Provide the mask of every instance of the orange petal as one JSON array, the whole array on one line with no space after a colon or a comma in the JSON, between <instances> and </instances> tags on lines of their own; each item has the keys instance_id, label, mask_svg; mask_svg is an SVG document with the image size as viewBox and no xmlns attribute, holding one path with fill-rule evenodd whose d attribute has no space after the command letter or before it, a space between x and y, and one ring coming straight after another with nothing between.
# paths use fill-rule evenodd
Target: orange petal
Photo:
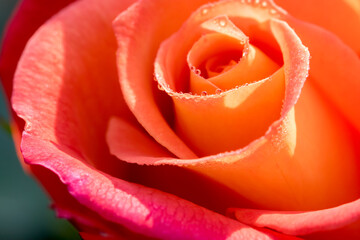
<instances>
[{"instance_id":1,"label":"orange petal","mask_svg":"<svg viewBox=\"0 0 360 240\"><path fill-rule=\"evenodd\" d=\"M284 96L285 86L283 71L279 70L278 72L269 78L225 92L219 95L213 95L206 97L199 96L190 98L173 97L174 103L176 121L175 126L176 131L187 144L200 156L205 156L241 148L263 135L271 124L280 117L280 113Z\"/></svg>"},{"instance_id":2,"label":"orange petal","mask_svg":"<svg viewBox=\"0 0 360 240\"><path fill-rule=\"evenodd\" d=\"M278 5L282 7L295 17L322 27L334 33L344 41L348 45L360 56L360 2L357 0L330 0L324 1L302 0L274 0Z\"/></svg>"},{"instance_id":3,"label":"orange petal","mask_svg":"<svg viewBox=\"0 0 360 240\"><path fill-rule=\"evenodd\" d=\"M154 99L153 84L153 64L157 49L160 43L173 32L178 29L192 11L207 1L205 0L181 1L174 4L169 1L164 0L162 1L153 1L139 2L131 7L114 21L114 30L118 41L119 49L117 54L118 58L118 68L120 81L125 99L130 109L141 124L152 137L171 152L181 158L194 158L196 156L173 131L164 118ZM146 44L139 43L146 40Z\"/></svg>"},{"instance_id":4,"label":"orange petal","mask_svg":"<svg viewBox=\"0 0 360 240\"><path fill-rule=\"evenodd\" d=\"M360 102L360 58L346 45L336 36L330 32L313 25L298 20L291 17L284 17L290 26L294 27L300 38L309 49L311 53L310 74L312 81L317 87L320 92L332 103L335 108L339 109L342 114L360 131L360 112L355 104Z\"/></svg>"},{"instance_id":5,"label":"orange petal","mask_svg":"<svg viewBox=\"0 0 360 240\"><path fill-rule=\"evenodd\" d=\"M138 128L120 118L112 118L109 124L107 135L107 140L111 153L121 159L131 163L144 164L149 164L153 163L153 158L168 159L175 157L160 145L153 140L150 136L148 136ZM151 158L149 159L149 155Z\"/></svg>"},{"instance_id":6,"label":"orange petal","mask_svg":"<svg viewBox=\"0 0 360 240\"><path fill-rule=\"evenodd\" d=\"M215 93L217 88L224 90L228 90L235 87L260 80L269 76L277 70L278 66L258 48L250 44L248 38L226 17L221 16L207 21L202 24L202 27L215 32L203 35L193 46L188 55L188 65L198 69L190 72L190 92L199 94L205 90L209 94ZM203 82L204 75L209 84L216 86L215 91L210 91L203 88L203 84L198 85L197 81ZM229 68L225 71L223 70L215 75L212 69L217 67L213 65L217 62L221 62L225 60L223 68ZM226 67L229 61L237 61L232 66ZM176 44L178 39L172 37L172 44ZM204 72L201 74L196 74L199 70ZM178 31L177 35L182 34Z\"/></svg>"}]
</instances>

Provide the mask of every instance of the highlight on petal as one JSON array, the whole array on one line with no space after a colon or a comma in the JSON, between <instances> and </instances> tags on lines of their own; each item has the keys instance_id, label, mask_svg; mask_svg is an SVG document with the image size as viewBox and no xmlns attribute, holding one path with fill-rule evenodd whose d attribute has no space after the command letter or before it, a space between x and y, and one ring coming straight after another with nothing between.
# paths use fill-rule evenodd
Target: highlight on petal
<instances>
[{"instance_id":1,"label":"highlight on petal","mask_svg":"<svg viewBox=\"0 0 360 240\"><path fill-rule=\"evenodd\" d=\"M137 233L152 237L163 239L240 239L246 238L261 239L293 239L287 236L268 231L263 232L248 227L236 221L169 194L111 177L88 166L82 160L71 156L66 148L60 149L52 143L39 139L24 131L22 145L22 151L28 164L41 165L58 176L62 183L66 185L70 194L84 206L97 213L107 220L124 226Z\"/></svg>"},{"instance_id":2,"label":"highlight on petal","mask_svg":"<svg viewBox=\"0 0 360 240\"><path fill-rule=\"evenodd\" d=\"M14 89L12 97L13 107L17 114L26 121L26 129L33 134L69 147L87 157L85 159L101 170L114 172L112 157L108 152L105 140L105 133L108 121L111 116L120 115L129 120L133 118L122 97L117 75L115 54L117 47L111 24L113 18L121 11L128 7L133 1L104 1L100 3L95 1L80 1L73 4L55 16L39 29L29 41L20 61L14 79ZM108 160L99 162L99 158L107 158ZM121 169L115 171L120 174Z\"/></svg>"},{"instance_id":3,"label":"highlight on petal","mask_svg":"<svg viewBox=\"0 0 360 240\"><path fill-rule=\"evenodd\" d=\"M235 217L241 222L255 227L268 228L287 234L301 236L307 235L319 232L319 237L327 232L343 228L357 222L360 224L360 199L352 202L332 208L322 210L305 212L277 211L256 210L250 209L231 209L230 211L235 214ZM335 238L348 237L347 239L354 239L360 236L360 233L354 229L349 228L347 229L342 229L339 235L334 235L335 232L330 236Z\"/></svg>"}]
</instances>

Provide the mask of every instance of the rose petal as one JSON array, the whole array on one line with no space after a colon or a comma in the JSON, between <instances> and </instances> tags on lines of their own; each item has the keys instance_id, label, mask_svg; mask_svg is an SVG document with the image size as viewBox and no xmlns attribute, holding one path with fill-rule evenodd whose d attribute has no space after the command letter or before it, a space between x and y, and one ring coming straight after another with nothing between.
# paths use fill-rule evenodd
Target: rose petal
<instances>
[{"instance_id":1,"label":"rose petal","mask_svg":"<svg viewBox=\"0 0 360 240\"><path fill-rule=\"evenodd\" d=\"M45 21L70 3L74 2L74 0L55 0L50 2L46 0L21 0L19 5L8 26L2 42L2 50L0 56L0 75L7 97L10 99L12 87L13 76L19 59L27 41L39 26L41 26Z\"/></svg>"},{"instance_id":2,"label":"rose petal","mask_svg":"<svg viewBox=\"0 0 360 240\"><path fill-rule=\"evenodd\" d=\"M346 45L335 35L330 32L309 23L303 22L289 16L284 18L296 31L300 38L309 49L311 53L311 64L309 73L312 79L312 82L327 99L329 99L330 103L337 107L340 111L357 129L360 133L360 111L354 110L354 103L360 102L360 71L360 59L353 50Z\"/></svg>"},{"instance_id":3,"label":"rose petal","mask_svg":"<svg viewBox=\"0 0 360 240\"><path fill-rule=\"evenodd\" d=\"M133 118L122 97L117 77L116 64L114 53L117 47L111 24L112 19L133 1L90 1L78 1L70 6L47 22L30 40L19 63L14 81L13 106L18 115L24 119L27 123L26 129L33 134L71 148L82 154L86 160L103 170L114 171L111 161L111 156L107 155L108 161L98 161L105 158L108 152L105 140L105 132L110 116L121 114L124 118L131 119ZM91 16L86 22L82 20ZM116 169L117 174L122 169Z\"/></svg>"},{"instance_id":4,"label":"rose petal","mask_svg":"<svg viewBox=\"0 0 360 240\"><path fill-rule=\"evenodd\" d=\"M22 151L28 164L40 165L57 174L62 182L66 185L70 194L82 204L108 220L126 227L131 230L144 235L164 239L241 239L245 238L268 239L288 239L287 235L280 235L269 231L261 232L241 224L231 219L208 210L174 196L152 189L111 177L91 168L82 160L69 155L68 149L62 147L62 151L52 143L39 139L24 131L22 145Z\"/></svg>"},{"instance_id":5,"label":"rose petal","mask_svg":"<svg viewBox=\"0 0 360 240\"><path fill-rule=\"evenodd\" d=\"M38 27L57 12L75 0L50 1L44 0L21 0L7 27L2 39L0 55L0 80L5 91L5 95L9 102L13 86L13 81L14 73L20 57L27 41ZM28 167L23 163L20 151L20 139L21 135L20 131L22 131L24 126L24 121L15 114L14 110L10 108L11 133L12 133L16 151L24 170L29 171Z\"/></svg>"},{"instance_id":6,"label":"rose petal","mask_svg":"<svg viewBox=\"0 0 360 240\"><path fill-rule=\"evenodd\" d=\"M114 28L118 40L119 48L117 55L118 59L119 77L125 99L134 115L141 124L152 137L171 152L181 158L195 158L196 156L175 134L163 117L154 99L154 93L152 89L153 81L153 64L157 49L162 40L178 28L188 16L192 10L206 2L205 0L197 0L188 2L180 1L175 4L171 2L163 0L155 1L140 1L118 17L114 22ZM146 44L140 43L146 39Z\"/></svg>"},{"instance_id":7,"label":"rose petal","mask_svg":"<svg viewBox=\"0 0 360 240\"><path fill-rule=\"evenodd\" d=\"M286 234L299 236L304 235L308 235L313 233L320 232L319 238L321 236L321 232L326 232L342 228L358 221L360 221L360 199L352 202L333 208L316 211L304 212L289 212L246 209L232 209L237 219L241 222L252 226L269 228ZM348 228L350 229L345 229L337 235L331 234L332 239L354 239L360 236L360 232L355 229Z\"/></svg>"},{"instance_id":8,"label":"rose petal","mask_svg":"<svg viewBox=\"0 0 360 240\"><path fill-rule=\"evenodd\" d=\"M57 175L45 168L39 165L29 165L33 174L39 179L55 204L52 205L57 214L57 217L64 218L68 220L77 227L77 229L82 231L101 232L105 232L111 235L119 235L119 234L131 236L133 234L119 225L112 222L108 221L98 214L78 202L74 197L70 195L66 186L59 179Z\"/></svg>"},{"instance_id":9,"label":"rose petal","mask_svg":"<svg viewBox=\"0 0 360 240\"><path fill-rule=\"evenodd\" d=\"M302 0L294 0L290 1L286 0L274 0L278 5L282 7L295 17L304 21L318 25L336 34L360 56L360 2L357 0L330 0L324 1Z\"/></svg>"},{"instance_id":10,"label":"rose petal","mask_svg":"<svg viewBox=\"0 0 360 240\"><path fill-rule=\"evenodd\" d=\"M167 158L174 158L174 156L156 142L149 136L148 136L138 128L137 128L120 118L112 118L109 124L107 135L107 140L110 150L110 152L116 156L120 159L126 159L129 163L148 164L153 164L153 157L162 159ZM148 161L147 159L148 155L152 157Z\"/></svg>"}]
</instances>

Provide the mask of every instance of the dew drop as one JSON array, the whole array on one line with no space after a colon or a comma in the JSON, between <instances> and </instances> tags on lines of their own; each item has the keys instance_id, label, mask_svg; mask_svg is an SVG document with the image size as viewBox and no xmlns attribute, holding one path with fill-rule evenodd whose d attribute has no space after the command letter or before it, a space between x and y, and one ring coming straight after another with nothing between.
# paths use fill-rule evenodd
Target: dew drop
<instances>
[{"instance_id":1,"label":"dew drop","mask_svg":"<svg viewBox=\"0 0 360 240\"><path fill-rule=\"evenodd\" d=\"M261 6L265 8L267 7L267 1L266 3L265 1L261 3Z\"/></svg>"},{"instance_id":2,"label":"dew drop","mask_svg":"<svg viewBox=\"0 0 360 240\"><path fill-rule=\"evenodd\" d=\"M190 70L194 72L195 72L196 68L194 66L190 66Z\"/></svg>"},{"instance_id":3,"label":"dew drop","mask_svg":"<svg viewBox=\"0 0 360 240\"><path fill-rule=\"evenodd\" d=\"M164 89L161 84L158 84L158 89L162 91L164 91Z\"/></svg>"},{"instance_id":4,"label":"dew drop","mask_svg":"<svg viewBox=\"0 0 360 240\"><path fill-rule=\"evenodd\" d=\"M275 9L270 9L270 14L276 14L277 13Z\"/></svg>"},{"instance_id":5,"label":"dew drop","mask_svg":"<svg viewBox=\"0 0 360 240\"><path fill-rule=\"evenodd\" d=\"M196 69L195 72L196 75L200 75L201 74L201 70L200 69Z\"/></svg>"},{"instance_id":6,"label":"dew drop","mask_svg":"<svg viewBox=\"0 0 360 240\"><path fill-rule=\"evenodd\" d=\"M153 80L157 82L158 80L159 78L160 80L160 76L157 72L155 75L154 73L154 77Z\"/></svg>"},{"instance_id":7,"label":"dew drop","mask_svg":"<svg viewBox=\"0 0 360 240\"><path fill-rule=\"evenodd\" d=\"M225 27L226 25L226 21L221 19L219 22L219 24L221 27Z\"/></svg>"},{"instance_id":8,"label":"dew drop","mask_svg":"<svg viewBox=\"0 0 360 240\"><path fill-rule=\"evenodd\" d=\"M256 1L253 3L258 4L260 3L260 0L254 0Z\"/></svg>"},{"instance_id":9,"label":"dew drop","mask_svg":"<svg viewBox=\"0 0 360 240\"><path fill-rule=\"evenodd\" d=\"M207 96L207 92L206 91L202 91L201 94L201 96Z\"/></svg>"},{"instance_id":10,"label":"dew drop","mask_svg":"<svg viewBox=\"0 0 360 240\"><path fill-rule=\"evenodd\" d=\"M218 89L216 89L215 93L218 94L222 93L222 91L219 87Z\"/></svg>"},{"instance_id":11,"label":"dew drop","mask_svg":"<svg viewBox=\"0 0 360 240\"><path fill-rule=\"evenodd\" d=\"M202 15L206 15L207 14L209 10L207 8L203 8L205 9L201 9L203 10L201 11Z\"/></svg>"}]
</instances>

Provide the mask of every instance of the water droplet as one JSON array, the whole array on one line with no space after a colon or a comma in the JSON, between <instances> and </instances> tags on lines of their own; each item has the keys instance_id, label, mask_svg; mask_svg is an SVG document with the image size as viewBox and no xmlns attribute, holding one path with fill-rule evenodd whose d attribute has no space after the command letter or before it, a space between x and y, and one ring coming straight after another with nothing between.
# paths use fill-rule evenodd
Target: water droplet
<instances>
[{"instance_id":1,"label":"water droplet","mask_svg":"<svg viewBox=\"0 0 360 240\"><path fill-rule=\"evenodd\" d=\"M157 72L155 75L154 73L154 78L153 79L154 81L158 81L159 78L160 80L160 76Z\"/></svg>"},{"instance_id":2,"label":"water droplet","mask_svg":"<svg viewBox=\"0 0 360 240\"><path fill-rule=\"evenodd\" d=\"M218 88L219 89L216 89L215 93L218 94L222 93L222 89Z\"/></svg>"},{"instance_id":3,"label":"water droplet","mask_svg":"<svg viewBox=\"0 0 360 240\"><path fill-rule=\"evenodd\" d=\"M201 70L200 69L196 69L195 72L196 75L200 75L201 74Z\"/></svg>"},{"instance_id":4,"label":"water droplet","mask_svg":"<svg viewBox=\"0 0 360 240\"><path fill-rule=\"evenodd\" d=\"M256 1L253 3L258 4L260 3L260 0L254 0Z\"/></svg>"},{"instance_id":5,"label":"water droplet","mask_svg":"<svg viewBox=\"0 0 360 240\"><path fill-rule=\"evenodd\" d=\"M206 91L202 91L201 94L201 96L207 96L207 92Z\"/></svg>"},{"instance_id":6,"label":"water droplet","mask_svg":"<svg viewBox=\"0 0 360 240\"><path fill-rule=\"evenodd\" d=\"M261 3L261 6L265 8L266 6L267 8L267 2L265 1Z\"/></svg>"},{"instance_id":7,"label":"water droplet","mask_svg":"<svg viewBox=\"0 0 360 240\"><path fill-rule=\"evenodd\" d=\"M207 8L203 8L205 9L201 9L203 10L201 11L202 15L206 15L207 14L209 10Z\"/></svg>"},{"instance_id":8,"label":"water droplet","mask_svg":"<svg viewBox=\"0 0 360 240\"><path fill-rule=\"evenodd\" d=\"M162 85L160 84L158 84L158 89L162 91L164 91L164 89Z\"/></svg>"},{"instance_id":9,"label":"water droplet","mask_svg":"<svg viewBox=\"0 0 360 240\"><path fill-rule=\"evenodd\" d=\"M219 25L222 27L225 27L226 25L226 21L222 19L219 21Z\"/></svg>"},{"instance_id":10,"label":"water droplet","mask_svg":"<svg viewBox=\"0 0 360 240\"><path fill-rule=\"evenodd\" d=\"M270 9L270 14L276 14L278 12L274 9Z\"/></svg>"},{"instance_id":11,"label":"water droplet","mask_svg":"<svg viewBox=\"0 0 360 240\"><path fill-rule=\"evenodd\" d=\"M190 70L194 72L195 72L196 68L194 66L190 66Z\"/></svg>"}]
</instances>

